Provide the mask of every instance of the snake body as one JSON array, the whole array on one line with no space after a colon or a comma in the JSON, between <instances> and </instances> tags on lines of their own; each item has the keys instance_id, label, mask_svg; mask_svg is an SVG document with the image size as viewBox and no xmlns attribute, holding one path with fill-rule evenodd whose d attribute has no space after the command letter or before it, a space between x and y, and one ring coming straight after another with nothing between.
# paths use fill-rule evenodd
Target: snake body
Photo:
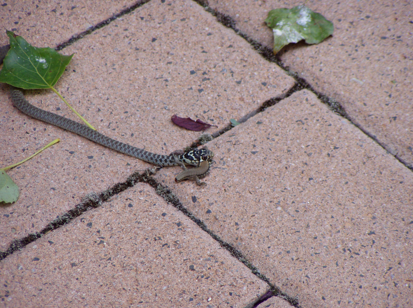
<instances>
[{"instance_id":1,"label":"snake body","mask_svg":"<svg viewBox=\"0 0 413 308\"><path fill-rule=\"evenodd\" d=\"M13 104L16 108L25 114L36 119L53 125L81 136L89 140L111 149L161 167L168 166L174 166L179 165L185 169L185 165L196 166L190 170L194 170L191 173L191 178L196 177L198 185L200 183L197 176L202 177L208 173L210 164L212 163L213 153L206 148L192 150L185 152L180 151L174 152L168 155L162 155L149 152L143 149L132 146L118 141L108 137L84 125L69 119L36 107L29 103L25 98L23 92L19 89L12 87L10 93ZM190 178L185 174L189 171L186 169L184 175L178 175L180 180ZM5 53L0 52L0 65L3 61ZM208 168L205 168L205 161L208 161Z\"/></svg>"},{"instance_id":2,"label":"snake body","mask_svg":"<svg viewBox=\"0 0 413 308\"><path fill-rule=\"evenodd\" d=\"M200 167L200 164L204 161L208 161L208 167L213 157L213 153L206 148L193 150L185 152L174 152L168 155L162 155L149 152L143 149L132 146L118 141L108 137L84 125L67 118L58 115L41 109L34 106L26 100L22 91L11 86L11 99L15 107L23 113L41 121L48 123L79 135L103 146L161 167L178 165L182 166L189 165L199 167L199 169L192 171L197 175L203 176L209 169L205 171L205 166Z\"/></svg>"},{"instance_id":3,"label":"snake body","mask_svg":"<svg viewBox=\"0 0 413 308\"><path fill-rule=\"evenodd\" d=\"M16 108L25 114L42 121L48 123L79 135L94 142L114 150L153 164L160 166L174 166L179 164L182 159L178 157L178 162L174 154L164 155L155 154L112 139L84 125L69 119L47 111L43 110L32 105L26 100L20 89L12 88L10 93L13 104Z\"/></svg>"}]
</instances>

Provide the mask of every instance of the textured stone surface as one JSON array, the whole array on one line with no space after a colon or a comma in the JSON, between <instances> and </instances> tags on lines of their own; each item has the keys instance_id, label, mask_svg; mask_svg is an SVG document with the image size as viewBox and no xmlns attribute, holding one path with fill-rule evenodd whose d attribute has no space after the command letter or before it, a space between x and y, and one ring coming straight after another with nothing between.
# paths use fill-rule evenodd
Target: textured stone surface
<instances>
[{"instance_id":1,"label":"textured stone surface","mask_svg":"<svg viewBox=\"0 0 413 308\"><path fill-rule=\"evenodd\" d=\"M286 301L278 297L273 297L258 305L257 308L289 308L294 307L291 305Z\"/></svg>"},{"instance_id":2,"label":"textured stone surface","mask_svg":"<svg viewBox=\"0 0 413 308\"><path fill-rule=\"evenodd\" d=\"M14 32L19 35L36 40L42 46L47 46L52 47L70 39L73 36L81 33L89 29L103 21L141 1L131 0L121 0L114 2L99 1L95 0L75 1L58 1L54 0L42 1L23 1L13 0L2 3L0 10L0 23L3 27L2 32L6 29ZM0 47L9 42L8 38L4 35L0 35Z\"/></svg>"},{"instance_id":3,"label":"textured stone surface","mask_svg":"<svg viewBox=\"0 0 413 308\"><path fill-rule=\"evenodd\" d=\"M215 241L184 215L154 193L153 189L143 184L140 184L103 204L101 208L89 211L69 224L54 231L0 262L0 303L9 307L70 307L99 306L184 307L241 307L255 299L269 287L250 272L251 271L235 259Z\"/></svg>"},{"instance_id":4,"label":"textured stone surface","mask_svg":"<svg viewBox=\"0 0 413 308\"><path fill-rule=\"evenodd\" d=\"M272 282L291 297L297 297L301 307L364 306L378 307L383 305L391 307L411 305L413 242L410 234L413 222L412 210L413 198L413 173L347 121L335 115L309 92L300 91L232 130L209 145L215 154L216 163L210 174L205 180L209 185L205 188L197 188L191 183L180 184L177 195L185 207L202 220L211 230L236 248ZM157 177L162 180L163 174Z\"/></svg>"},{"instance_id":5,"label":"textured stone surface","mask_svg":"<svg viewBox=\"0 0 413 308\"><path fill-rule=\"evenodd\" d=\"M349 122L333 114L310 93L303 90L219 137L208 145L215 152L216 162L206 180L208 187L198 187L192 182L175 184L173 180L180 168L166 168L155 178L172 188L184 206L217 235L235 247L264 275L292 299L297 297L300 307L411 307L412 303L412 173ZM102 132L115 138L155 152L166 153L183 148L201 135L175 128L169 121L172 114L197 118L218 125L208 132L214 132L228 124L230 119L244 117L270 98L282 96L294 83L275 65L265 61L241 38L221 25L199 5L190 1L153 0L76 42L61 52L76 55L57 87L74 106ZM246 307L270 288L172 206L159 199L149 187L140 184L93 210L0 261L0 306L98 306L106 304L130 306L137 303L147 307L159 306ZM354 121L376 136L389 150L408 160L411 143L411 60L409 2L399 2L389 5L354 1L335 3L311 0L307 5L333 21L336 27L334 36L317 46L293 45L281 53L283 62L318 89L344 105ZM27 163L9 172L21 188L22 194L16 205L0 206L0 250L6 249L10 241L40 230L53 219L74 208L83 196L93 191L99 192L126 178L134 171L146 169L149 165L103 148L76 136L24 116L10 106L6 86L0 85L0 167L22 160L57 137L63 141ZM133 3L129 1L106 4L63 2L15 2L0 7L0 23L38 46L56 46ZM267 46L272 45L272 33L263 23L268 10L279 4L274 1L221 1L214 7L236 19L238 28ZM41 107L75 119L51 92L28 92L29 100ZM259 306L286 307L289 303L273 297ZM4 33L0 37L0 46L8 41ZM278 6L294 6L299 2L288 2Z\"/></svg>"},{"instance_id":6,"label":"textured stone surface","mask_svg":"<svg viewBox=\"0 0 413 308\"><path fill-rule=\"evenodd\" d=\"M170 118L173 114L200 119L218 125L211 132L227 126L231 118L239 118L258 108L265 100L284 94L293 84L293 80L274 64L269 64L253 51L249 45L230 30L215 22L214 18L195 3L188 1L176 1L172 6L153 1L64 49L63 54L75 54L65 73L56 86L81 115L87 119L102 133L115 139L161 154L167 154L186 147L200 136L200 132L189 132L173 125ZM133 170L143 170L150 165L94 144L80 137L31 119L21 114L8 103L2 108L1 125L6 133L0 136L0 142L6 146L0 153L0 164L6 166L21 160L56 138L61 138L62 142L30 162L9 172L21 189L22 194L19 201L12 207L0 207L0 250L5 250L11 241L32 232L40 231L46 224L72 207L85 195L92 192L100 192L125 179ZM29 101L46 110L57 111L61 115L77 120L51 91L27 94ZM0 101L10 102L4 85L0 94Z\"/></svg>"},{"instance_id":7,"label":"textured stone surface","mask_svg":"<svg viewBox=\"0 0 413 308\"><path fill-rule=\"evenodd\" d=\"M304 4L332 21L335 27L334 35L319 45L307 46L303 44L288 46L280 53L283 63L306 80L318 91L343 105L352 120L373 136L393 154L409 165L413 167L413 104L413 91L411 85L413 67L412 44L412 2L407 0L389 3L383 2L369 2L352 0L339 2L321 1L308 1ZM235 1L229 2L212 0L208 2L213 9L230 16L236 21L236 27L252 38L271 48L273 40L272 31L264 23L267 13L272 9L285 7L289 8L303 3L299 1Z\"/></svg>"}]
</instances>

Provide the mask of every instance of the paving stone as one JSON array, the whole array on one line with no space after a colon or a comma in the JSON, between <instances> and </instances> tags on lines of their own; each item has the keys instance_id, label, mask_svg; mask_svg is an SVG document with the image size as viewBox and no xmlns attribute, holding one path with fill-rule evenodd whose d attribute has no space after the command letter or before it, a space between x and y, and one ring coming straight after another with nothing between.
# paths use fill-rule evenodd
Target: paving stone
<instances>
[{"instance_id":1,"label":"paving stone","mask_svg":"<svg viewBox=\"0 0 413 308\"><path fill-rule=\"evenodd\" d=\"M278 297L273 297L258 305L257 308L289 308L294 307L291 305L286 301Z\"/></svg>"},{"instance_id":2,"label":"paving stone","mask_svg":"<svg viewBox=\"0 0 413 308\"><path fill-rule=\"evenodd\" d=\"M353 121L359 125L405 163L413 168L413 104L413 91L411 85L413 66L411 31L412 23L411 11L413 7L411 1L399 1L390 3L380 2L367 2L353 0L341 2L319 1L309 1L305 3L311 9L321 14L334 23L334 35L321 44L309 46L302 44L288 46L280 54L283 63L311 84L315 89L343 106ZM236 27L252 38L271 48L273 43L273 32L263 23L270 9L286 7L290 8L303 3L299 1L238 1L227 2L213 0L208 2L212 8L233 18L236 22Z\"/></svg>"},{"instance_id":3,"label":"paving stone","mask_svg":"<svg viewBox=\"0 0 413 308\"><path fill-rule=\"evenodd\" d=\"M174 207L155 194L153 189L143 183L138 185L113 198L99 208L91 210L68 224L50 233L0 262L0 304L9 307L50 307L111 306L122 307L126 306L153 307L242 307L254 300L268 288L267 284L252 274L250 270L234 258L214 240Z\"/></svg>"},{"instance_id":4,"label":"paving stone","mask_svg":"<svg viewBox=\"0 0 413 308\"><path fill-rule=\"evenodd\" d=\"M186 208L205 223L207 227L237 249L274 284L293 298L297 297L301 307L369 306L374 307L408 307L412 305L413 243L411 233L413 222L413 175L411 171L346 120L334 114L309 91L300 91L240 125L210 143L209 147L215 154L215 164L205 182L209 185L201 188L189 182L175 184L171 187ZM171 170L164 170L156 176L160 182L171 175Z\"/></svg>"},{"instance_id":5,"label":"paving stone","mask_svg":"<svg viewBox=\"0 0 413 308\"><path fill-rule=\"evenodd\" d=\"M167 5L155 0L89 35L63 50L63 54L75 54L64 75L56 86L81 115L87 119L102 133L115 139L158 153L167 154L186 147L199 137L202 133L185 131L171 124L170 117L175 114L197 118L218 125L211 132L225 127L231 118L237 119L255 110L266 100L286 93L295 82L278 67L264 60L253 51L249 45L230 30L217 23L214 18L196 3L189 1L176 1ZM127 178L134 171L147 169L150 165L99 146L80 137L31 119L17 111L9 103L4 106L0 120L7 133L0 135L0 141L8 151L0 151L0 164L6 166L21 160L56 138L61 138L61 143L24 165L9 172L21 189L21 197L15 205L0 208L0 250L6 250L11 241L41 230L46 224L70 209L89 193L102 191ZM27 93L28 100L46 110L77 120L51 91ZM4 85L0 94L0 100L10 102Z\"/></svg>"},{"instance_id":6,"label":"paving stone","mask_svg":"<svg viewBox=\"0 0 413 308\"><path fill-rule=\"evenodd\" d=\"M69 40L72 36L77 35L93 27L97 24L115 15L141 1L127 0L121 0L114 2L104 2L95 0L75 1L63 1L47 0L45 1L8 1L3 3L0 9L0 23L3 27L2 32L6 29L14 32L28 39L36 40L41 46L38 47L48 46L52 47ZM0 47L8 43L8 36L0 35Z\"/></svg>"},{"instance_id":7,"label":"paving stone","mask_svg":"<svg viewBox=\"0 0 413 308\"><path fill-rule=\"evenodd\" d=\"M179 169L164 170L156 177L173 189L185 205L220 236L242 252L273 283L293 297L297 297L302 307L412 306L412 247L411 233L412 174L348 122L334 115L305 90L280 103L209 144L216 155L217 163L206 180L208 187L197 187L191 182L173 184L173 178ZM88 102L76 107L102 131L120 140L166 154L188 144L200 134L182 132L169 123L169 111L213 122L221 128L232 118L238 118L254 110L265 100L285 93L293 83L275 66L264 61L230 30L219 25L194 2L153 1L62 51L77 53L58 87L71 102ZM216 243L199 235L199 228L168 207L141 184L137 190L147 196L146 201L167 207L154 214L146 209L123 219L124 213L137 198L122 194L101 208L89 212L69 225L49 234L0 262L0 280L13 278L1 283L0 294L6 306L26 305L21 294L35 294L42 304L61 301L63 306L84 304L95 305L109 302L116 306L127 305L139 295L146 296L155 289L160 306L179 306L181 297L191 303L202 297L204 304L244 306L267 289L246 269L217 246L213 271L218 274L203 284L196 269L210 263L208 252ZM406 2L393 3L384 10L381 5L351 1L344 3L311 2L306 4L335 22L336 34L322 45L288 47L281 58L291 69L300 72L314 87L345 105L354 122L371 130L394 153L405 159L404 142L412 126L409 117L411 96L409 55ZM7 148L7 156L0 147L0 167L15 162L59 136L63 142L10 173L24 191L17 204L0 208L0 250L6 249L11 240L39 230L52 219L70 209L87 193L106 189L137 169L144 170L148 165L92 144L78 137L25 117L9 105L3 104L0 126L8 131L0 136L0 144ZM52 2L42 3L16 14L0 9L1 24L21 34L35 45L54 46L123 8L124 1L108 7L76 6L67 18L68 7ZM238 12L247 28L265 28L264 38L272 45L272 32L265 26L248 21L264 13L254 4L267 5L269 1L247 2L248 14ZM185 246L200 250L181 250L182 262L175 262L170 253L162 255L164 248L181 249L175 241L180 232L191 232L180 239L192 241ZM144 232L153 232L148 240L132 228L156 216L158 221L174 215L179 219L146 228ZM56 111L55 96L29 92L29 100L51 110ZM221 294L211 287L211 280L228 282ZM227 292L227 286L236 287L251 286L245 293ZM191 294L175 292L179 287L200 295L189 301ZM9 101L4 86L0 86L0 101ZM154 240L161 233L173 246ZM375 66L363 61L367 56L380 64ZM148 268L132 268L137 256L139 264ZM396 26L403 36L391 37ZM185 267L188 260L194 265L195 272ZM147 306L153 306L153 298L145 297ZM144 294L133 291L139 282ZM171 279L177 272L183 278L178 281ZM58 113L72 117L63 107ZM161 290L160 280L171 286ZM79 292L67 294L67 286ZM3 34L0 44L8 42ZM142 279L135 282L136 272ZM25 13L27 18L15 19Z\"/></svg>"}]
</instances>

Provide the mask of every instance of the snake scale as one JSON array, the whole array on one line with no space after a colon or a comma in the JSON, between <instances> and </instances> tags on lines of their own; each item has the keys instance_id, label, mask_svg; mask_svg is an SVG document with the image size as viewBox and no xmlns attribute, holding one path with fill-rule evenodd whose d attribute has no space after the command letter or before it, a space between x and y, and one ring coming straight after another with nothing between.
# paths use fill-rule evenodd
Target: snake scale
<instances>
[{"instance_id":1,"label":"snake scale","mask_svg":"<svg viewBox=\"0 0 413 308\"><path fill-rule=\"evenodd\" d=\"M26 100L22 91L12 86L10 92L12 102L14 106L23 113L33 118L53 125L81 136L89 140L111 149L161 167L178 165L186 169L176 177L176 181L191 179L195 179L198 185L205 184L198 181L209 172L213 157L213 152L205 148L192 150L184 152L180 151L174 152L168 155L164 155L152 153L140 148L135 147L125 143L120 142L104 135L92 129L87 126L53 113L43 110L32 105ZM1 65L8 50L6 47L0 47L0 63ZM187 171L185 165L195 166Z\"/></svg>"}]
</instances>

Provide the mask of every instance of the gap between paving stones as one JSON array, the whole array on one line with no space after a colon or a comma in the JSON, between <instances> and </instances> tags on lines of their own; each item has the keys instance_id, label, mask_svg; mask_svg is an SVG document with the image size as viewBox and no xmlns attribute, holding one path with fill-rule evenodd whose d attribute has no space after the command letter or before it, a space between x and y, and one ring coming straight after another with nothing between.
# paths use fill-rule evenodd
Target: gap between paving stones
<instances>
[{"instance_id":1,"label":"gap between paving stones","mask_svg":"<svg viewBox=\"0 0 413 308\"><path fill-rule=\"evenodd\" d=\"M207 0L192 0L201 6L208 12L216 17L217 21L226 27L231 29L238 35L244 39L265 59L270 62L274 62L290 76L296 80L296 84L285 94L279 97L270 99L264 102L261 107L238 120L239 123L243 123L255 115L276 104L283 99L287 98L296 92L305 89L309 90L316 95L318 99L328 106L332 111L345 118L389 153L410 170L413 171L413 167L409 167L407 163L397 155L393 155L378 139L352 120L340 103L317 91L304 79L300 77L295 73L291 72L273 52L272 50L258 42L250 38L243 32L236 28L236 22L229 16L221 13L209 7ZM72 44L78 40L109 24L113 21L131 12L150 1L151 0L142 0L134 5L109 18L86 30L77 35L72 36L68 41L58 45L54 50L59 51ZM211 135L212 138L207 135L202 136L190 146L196 147L222 135L224 133L232 129L232 125L228 123L228 126Z\"/></svg>"},{"instance_id":2,"label":"gap between paving stones","mask_svg":"<svg viewBox=\"0 0 413 308\"><path fill-rule=\"evenodd\" d=\"M108 25L113 21L135 10L145 4L151 1L149 0L143 0L139 1L130 7L123 10L109 18L95 25L90 27L86 30L78 34L73 36L67 41L63 43L58 45L54 50L59 51L71 45L75 42L84 37L103 27Z\"/></svg>"},{"instance_id":3,"label":"gap between paving stones","mask_svg":"<svg viewBox=\"0 0 413 308\"><path fill-rule=\"evenodd\" d=\"M366 130L360 125L354 122L345 110L345 109L340 103L317 91L304 79L300 77L295 73L291 72L282 62L279 57L275 55L271 49L252 39L236 27L236 21L232 19L232 17L219 12L209 7L208 0L193 0L203 7L209 13L216 17L217 21L226 27L231 29L238 35L244 39L265 59L270 62L274 62L290 76L296 80L296 85L292 88L281 98L274 98L267 101L255 112L239 120L240 123L245 122L249 118L271 106L273 106L281 100L290 96L294 93L304 89L307 89L316 95L318 99L328 106L331 110L346 119L366 135L377 143L381 147L394 157L407 168L413 172L413 167L411 167L398 155L393 154L373 135ZM213 137L219 136L230 129L231 125L214 134Z\"/></svg>"},{"instance_id":4,"label":"gap between paving stones","mask_svg":"<svg viewBox=\"0 0 413 308\"><path fill-rule=\"evenodd\" d=\"M296 298L294 298L283 292L277 287L270 283L269 279L260 273L260 271L245 258L242 253L208 229L206 225L199 219L194 216L189 210L185 208L177 197L168 187L157 182L151 175L155 173L149 169L142 173L136 172L129 176L125 182L116 184L112 187L99 194L93 193L86 196L83 201L61 216L58 217L43 228L40 232L32 233L21 239L13 241L5 252L0 252L0 261L4 260L8 256L21 249L45 235L69 223L73 220L90 210L98 208L112 197L128 189L133 187L138 183L146 183L152 187L158 195L162 197L167 202L171 204L195 223L204 231L208 234L233 256L251 270L254 275L268 284L271 288L254 302L245 307L250 308L255 307L261 303L274 296L280 297L285 300L293 306L299 308L299 304Z\"/></svg>"},{"instance_id":5,"label":"gap between paving stones","mask_svg":"<svg viewBox=\"0 0 413 308\"><path fill-rule=\"evenodd\" d=\"M146 183L153 187L158 195L159 195L167 202L172 204L214 239L234 257L250 269L252 273L269 285L270 289L254 302L245 307L251 308L256 307L270 298L274 296L280 297L288 302L294 307L300 307L296 298L294 298L283 292L277 287L271 284L268 278L262 275L258 269L245 259L241 252L222 240L219 236L211 232L202 221L194 216L191 212L187 210L169 188L159 183L150 175L150 169L141 174L137 172L133 173L125 182L116 184L112 187L99 194L92 193L83 198L82 202L61 216L59 216L44 227L40 232L32 233L20 239L14 240L6 251L0 251L0 261L4 260L8 256L21 249L45 235L69 223L89 210L98 208L112 197L134 186L138 183ZM113 21L131 12L150 1L151 0L143 0L124 10L76 35L72 36L69 40L56 46L55 50L60 51L88 35L108 25ZM240 123L246 122L247 120L268 107L273 105L297 91L295 86L288 91L286 95L268 100L257 110L246 115L239 120ZM204 144L213 139L210 135L205 135L191 147L195 147L200 144ZM212 136L214 138L219 136L233 127L230 125ZM221 14L222 18L217 20L222 24L225 16Z\"/></svg>"},{"instance_id":6,"label":"gap between paving stones","mask_svg":"<svg viewBox=\"0 0 413 308\"><path fill-rule=\"evenodd\" d=\"M255 307L273 296L277 296L287 301L295 307L300 307L298 301L284 293L278 288L270 283L268 278L260 274L259 270L254 266L237 250L208 229L205 224L186 209L169 188L160 184L147 172L140 174L136 172L131 175L124 183L119 183L98 195L94 194L89 195L80 203L63 215L50 222L44 229L39 232L31 234L21 239L13 241L5 252L0 252L0 261L46 234L69 223L75 218L80 216L88 210L100 207L104 201L105 202L113 196L122 192L139 182L143 182L148 184L154 188L157 194L173 205L199 226L202 230L206 232L223 247L247 267L259 278L264 281L270 286L270 290L264 294L254 303L247 307ZM236 28L236 23L230 16L223 14L208 7L208 1L198 0L194 0L217 19L221 24L231 29L238 35L244 39L264 58L270 62L274 62L288 74L296 80L296 84L285 94L279 97L272 98L263 103L261 107L237 120L239 123L243 123L269 107L275 105L280 101L303 89L306 89L312 92L334 112L345 118L349 121L383 148L387 150L376 138L357 124L352 121L341 104L323 94L316 91L313 88L306 80L289 71L277 56L275 56L270 48L265 47L257 41L253 40ZM71 37L68 41L61 44L56 47L57 51L61 50L87 35L109 24L113 21L131 12L150 1L151 0L143 0L128 8L99 23L85 31L77 35ZM207 136L203 136L197 141L192 144L193 147L203 144L222 135L233 128L230 123L228 126L213 134L212 138ZM394 155L404 166L413 171L400 157Z\"/></svg>"},{"instance_id":7,"label":"gap between paving stones","mask_svg":"<svg viewBox=\"0 0 413 308\"><path fill-rule=\"evenodd\" d=\"M273 98L263 103L261 107L238 120L239 124L245 122L250 118L269 107L273 106L280 101L303 89L306 89L312 92L334 112L344 117L375 141L383 148L386 149L377 139L352 121L341 104L323 94L318 92L304 79L297 76L297 74L291 72L284 65L280 59L274 54L272 50L264 46L260 43L248 37L247 35L236 28L236 22L231 17L210 8L207 0L193 0L205 9L209 13L216 17L217 21L226 27L231 29L238 35L244 39L265 59L270 62L274 62L290 76L296 80L296 84L285 94L279 97ZM109 24L113 21L131 12L149 2L151 0L141 0L131 7L127 8L107 19L72 37L67 41L57 46L54 50L59 51L72 44L80 39ZM231 123L228 126L213 134L212 137L216 138L232 128ZM195 147L213 139L202 137L190 147ZM413 168L409 168L405 162L395 155L395 157L408 168L413 170Z\"/></svg>"}]
</instances>

